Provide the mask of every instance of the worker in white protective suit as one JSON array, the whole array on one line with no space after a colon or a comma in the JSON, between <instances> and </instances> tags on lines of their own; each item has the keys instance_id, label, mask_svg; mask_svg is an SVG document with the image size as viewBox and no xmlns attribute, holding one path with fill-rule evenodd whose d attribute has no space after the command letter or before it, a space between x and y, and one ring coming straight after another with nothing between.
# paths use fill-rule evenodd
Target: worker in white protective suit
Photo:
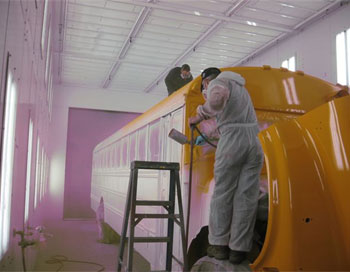
<instances>
[{"instance_id":1,"label":"worker in white protective suit","mask_svg":"<svg viewBox=\"0 0 350 272\"><path fill-rule=\"evenodd\" d=\"M206 103L197 108L197 115L189 119L190 125L198 124L203 120L215 116L217 120L217 126L220 136L215 156L214 174L215 186L210 205L209 228L209 241L210 245L207 251L208 256L218 259L229 259L232 264L239 264L244 260L247 252L251 250L259 193L259 177L263 162L263 152L257 136L258 130L257 118L249 95L244 86L245 80L241 75L229 71L221 72L216 68L207 68L202 74L203 93L206 93Z\"/></svg>"}]
</instances>

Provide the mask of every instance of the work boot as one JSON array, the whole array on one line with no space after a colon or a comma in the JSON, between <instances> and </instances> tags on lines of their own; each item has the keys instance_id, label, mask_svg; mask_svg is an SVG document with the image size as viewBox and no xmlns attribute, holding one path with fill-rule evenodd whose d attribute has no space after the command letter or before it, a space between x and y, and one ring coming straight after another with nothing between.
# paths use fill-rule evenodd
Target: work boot
<instances>
[{"instance_id":1,"label":"work boot","mask_svg":"<svg viewBox=\"0 0 350 272\"><path fill-rule=\"evenodd\" d=\"M230 250L229 255L229 260L232 264L236 264L236 265L241 263L246 257L246 252L242 251L240 251Z\"/></svg>"},{"instance_id":2,"label":"work boot","mask_svg":"<svg viewBox=\"0 0 350 272\"><path fill-rule=\"evenodd\" d=\"M207 249L207 254L209 257L213 257L216 259L220 260L224 260L229 258L229 248L228 246L216 245L209 245L209 247Z\"/></svg>"}]
</instances>

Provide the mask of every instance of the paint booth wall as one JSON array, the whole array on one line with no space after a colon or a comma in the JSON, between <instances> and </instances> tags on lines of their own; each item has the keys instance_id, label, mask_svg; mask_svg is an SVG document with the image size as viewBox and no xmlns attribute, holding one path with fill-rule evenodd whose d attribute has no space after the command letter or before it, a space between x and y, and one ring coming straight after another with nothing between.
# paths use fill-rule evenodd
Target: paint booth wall
<instances>
[{"instance_id":1,"label":"paint booth wall","mask_svg":"<svg viewBox=\"0 0 350 272\"><path fill-rule=\"evenodd\" d=\"M327 16L317 21L305 29L298 32L291 37L275 44L270 48L255 57L250 58L243 66L256 66L269 65L273 67L281 67L281 62L295 55L296 59L296 70L301 70L308 74L325 80L332 83L337 83L336 48L336 36L337 34L350 28L350 5L349 3Z\"/></svg>"},{"instance_id":2,"label":"paint booth wall","mask_svg":"<svg viewBox=\"0 0 350 272\"><path fill-rule=\"evenodd\" d=\"M67 153L65 172L63 217L66 219L80 219L95 218L95 213L91 208L90 201L91 189L92 159L93 151L97 144L140 115L136 113L131 113L83 109L75 108L70 108L68 115L68 125L67 146L66 155Z\"/></svg>"},{"instance_id":3,"label":"paint booth wall","mask_svg":"<svg viewBox=\"0 0 350 272\"><path fill-rule=\"evenodd\" d=\"M50 107L52 99L51 85L52 81L51 72L51 22L54 16L52 12L52 2L40 0L34 1L22 1L0 0L0 66L1 126L6 128L11 127L11 134L6 135L2 132L2 153L10 146L11 157L2 157L2 164L12 162L7 173L11 174L9 179L2 177L1 184L1 208L6 210L3 214L1 225L1 252L0 271L22 271L20 248L18 244L19 236L13 236L13 230L27 230L28 226L34 227L42 225L45 211L50 160L48 133L51 123ZM33 264L31 260L35 259L36 251L33 247L27 249L27 269L31 268ZM6 119L8 107L12 108L11 119ZM46 10L46 17L44 21L44 10ZM5 136L8 140L5 145Z\"/></svg>"}]
</instances>

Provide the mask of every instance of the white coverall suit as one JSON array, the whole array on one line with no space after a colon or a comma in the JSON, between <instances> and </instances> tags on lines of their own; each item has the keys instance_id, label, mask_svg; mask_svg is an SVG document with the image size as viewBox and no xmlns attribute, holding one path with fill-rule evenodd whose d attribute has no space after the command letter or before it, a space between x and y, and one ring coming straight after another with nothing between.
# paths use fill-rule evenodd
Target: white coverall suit
<instances>
[{"instance_id":1,"label":"white coverall suit","mask_svg":"<svg viewBox=\"0 0 350 272\"><path fill-rule=\"evenodd\" d=\"M227 245L233 250L248 252L251 248L258 203L259 189L259 177L263 162L263 152L257 136L258 130L257 118L249 95L244 86L246 80L237 73L227 71L219 74L217 78L210 82L207 92L207 100L204 105L197 107L197 113L201 119L207 119L216 115L218 129L220 136L215 156L214 174L215 186L210 205L209 228L209 244L214 245Z\"/></svg>"}]
</instances>

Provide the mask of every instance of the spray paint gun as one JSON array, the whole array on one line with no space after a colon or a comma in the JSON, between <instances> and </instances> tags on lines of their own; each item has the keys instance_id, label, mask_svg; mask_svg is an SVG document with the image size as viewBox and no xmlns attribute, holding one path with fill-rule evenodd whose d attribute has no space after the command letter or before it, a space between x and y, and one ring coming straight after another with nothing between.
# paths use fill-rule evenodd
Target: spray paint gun
<instances>
[{"instance_id":1,"label":"spray paint gun","mask_svg":"<svg viewBox=\"0 0 350 272\"><path fill-rule=\"evenodd\" d=\"M173 128L174 129L171 129L168 135L170 138L183 145L186 144L191 144L191 141L187 139L186 135ZM192 134L191 132L192 137L191 137L194 142L195 145L202 145L206 142L210 145L216 148L217 146L210 141L196 126L191 126L191 130L195 129L200 135L203 138L200 138L204 141L198 141L198 138L194 139Z\"/></svg>"},{"instance_id":2,"label":"spray paint gun","mask_svg":"<svg viewBox=\"0 0 350 272\"><path fill-rule=\"evenodd\" d=\"M172 129L171 129L168 135L168 137L169 137L179 143L183 145L186 144L190 144L191 142L187 139L186 135L185 135L174 128Z\"/></svg>"}]
</instances>

